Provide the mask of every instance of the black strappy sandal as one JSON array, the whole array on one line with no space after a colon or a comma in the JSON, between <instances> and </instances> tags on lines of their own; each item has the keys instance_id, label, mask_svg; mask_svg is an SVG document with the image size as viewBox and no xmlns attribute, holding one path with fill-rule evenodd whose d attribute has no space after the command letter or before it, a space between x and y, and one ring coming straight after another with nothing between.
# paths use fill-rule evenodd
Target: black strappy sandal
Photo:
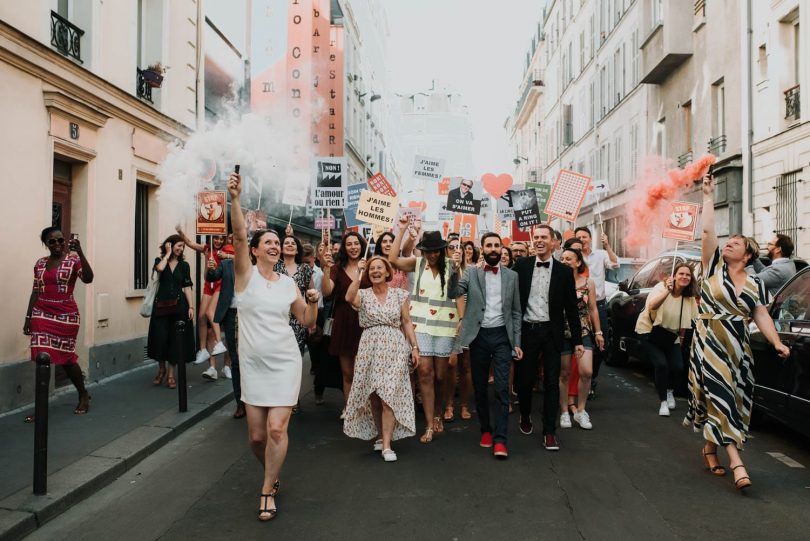
<instances>
[{"instance_id":1,"label":"black strappy sandal","mask_svg":"<svg viewBox=\"0 0 810 541\"><path fill-rule=\"evenodd\" d=\"M269 495L274 498L278 495L280 488L280 480L276 480Z\"/></svg>"},{"instance_id":2,"label":"black strappy sandal","mask_svg":"<svg viewBox=\"0 0 810 541\"><path fill-rule=\"evenodd\" d=\"M747 488L751 486L752 482L748 476L744 476L734 480L735 486L738 490L742 490ZM732 467L732 472L737 469L746 467L742 464Z\"/></svg>"},{"instance_id":3,"label":"black strappy sandal","mask_svg":"<svg viewBox=\"0 0 810 541\"><path fill-rule=\"evenodd\" d=\"M275 496L271 493L272 494L261 494L260 496L262 499L262 505L259 514L257 518L261 521L269 521L273 519L277 516L277 508L268 508L268 499Z\"/></svg>"}]
</instances>

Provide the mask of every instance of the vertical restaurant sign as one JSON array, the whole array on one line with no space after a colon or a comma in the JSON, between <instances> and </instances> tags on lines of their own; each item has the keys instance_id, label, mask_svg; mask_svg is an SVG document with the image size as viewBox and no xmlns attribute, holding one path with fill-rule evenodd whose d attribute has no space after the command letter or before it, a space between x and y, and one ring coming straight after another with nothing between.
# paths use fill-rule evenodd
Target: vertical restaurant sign
<instances>
[{"instance_id":1,"label":"vertical restaurant sign","mask_svg":"<svg viewBox=\"0 0 810 541\"><path fill-rule=\"evenodd\" d=\"M250 36L250 69L251 88L250 92L251 110L255 112L264 112L275 106L286 106L287 86L286 72L288 43L288 11L291 0L252 0L250 20L251 29Z\"/></svg>"},{"instance_id":2,"label":"vertical restaurant sign","mask_svg":"<svg viewBox=\"0 0 810 541\"><path fill-rule=\"evenodd\" d=\"M328 120L327 129L327 149L322 155L335 157L344 155L344 117L343 110L344 88L344 28L340 26L332 26L330 30L329 51L329 68L327 81L329 88L326 116Z\"/></svg>"},{"instance_id":3,"label":"vertical restaurant sign","mask_svg":"<svg viewBox=\"0 0 810 541\"><path fill-rule=\"evenodd\" d=\"M227 235L226 210L226 192L222 191L200 191L197 196L197 206L196 233L199 235L207 234L218 235Z\"/></svg>"},{"instance_id":4,"label":"vertical restaurant sign","mask_svg":"<svg viewBox=\"0 0 810 541\"><path fill-rule=\"evenodd\" d=\"M328 118L327 111L330 87L329 82L329 62L331 33L330 22L330 0L312 0L312 34L311 38L312 56L312 95L313 99L312 120L312 151L314 156L328 156Z\"/></svg>"},{"instance_id":5,"label":"vertical restaurant sign","mask_svg":"<svg viewBox=\"0 0 810 541\"><path fill-rule=\"evenodd\" d=\"M346 159L341 157L315 157L313 161L314 168L313 173L312 204L313 208L342 209L346 208L346 194L347 178Z\"/></svg>"}]
</instances>

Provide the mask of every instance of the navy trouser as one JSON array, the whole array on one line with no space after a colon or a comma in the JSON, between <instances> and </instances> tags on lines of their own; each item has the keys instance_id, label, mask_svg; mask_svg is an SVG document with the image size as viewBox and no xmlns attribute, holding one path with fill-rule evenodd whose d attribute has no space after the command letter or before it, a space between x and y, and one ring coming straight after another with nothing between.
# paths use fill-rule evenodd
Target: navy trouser
<instances>
[{"instance_id":1,"label":"navy trouser","mask_svg":"<svg viewBox=\"0 0 810 541\"><path fill-rule=\"evenodd\" d=\"M474 388L476 407L482 432L493 432L493 442L506 444L509 409L508 384L510 367L512 360L512 349L505 326L494 328L481 328L475 340L470 344L471 372ZM495 397L494 418L495 424L493 429L490 419L490 409L488 397L488 377L491 364L493 366Z\"/></svg>"},{"instance_id":2,"label":"navy trouser","mask_svg":"<svg viewBox=\"0 0 810 541\"><path fill-rule=\"evenodd\" d=\"M237 405L242 405L241 392L240 373L238 351L238 321L237 310L234 308L229 308L221 324L225 336L226 346L231 360L232 382L234 397Z\"/></svg>"}]
</instances>

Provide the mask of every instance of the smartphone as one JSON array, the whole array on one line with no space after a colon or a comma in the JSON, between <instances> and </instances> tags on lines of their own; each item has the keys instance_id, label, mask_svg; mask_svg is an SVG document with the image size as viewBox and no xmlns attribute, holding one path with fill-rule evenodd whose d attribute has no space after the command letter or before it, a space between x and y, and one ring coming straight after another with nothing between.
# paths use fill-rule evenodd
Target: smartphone
<instances>
[{"instance_id":1,"label":"smartphone","mask_svg":"<svg viewBox=\"0 0 810 541\"><path fill-rule=\"evenodd\" d=\"M79 238L79 234L75 233L71 233L71 240L78 240Z\"/></svg>"}]
</instances>

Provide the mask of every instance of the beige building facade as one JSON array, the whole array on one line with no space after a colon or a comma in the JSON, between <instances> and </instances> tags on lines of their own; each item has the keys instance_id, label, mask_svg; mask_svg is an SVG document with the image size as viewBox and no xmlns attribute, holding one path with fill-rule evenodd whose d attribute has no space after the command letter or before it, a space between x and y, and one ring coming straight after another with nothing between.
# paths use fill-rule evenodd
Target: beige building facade
<instances>
[{"instance_id":1,"label":"beige building facade","mask_svg":"<svg viewBox=\"0 0 810 541\"><path fill-rule=\"evenodd\" d=\"M9 255L3 287L6 323L0 330L0 413L32 402L33 371L27 337L21 331L31 286L34 261L48 253L39 240L39 231L50 224L60 225L66 234L77 233L96 275L91 285L77 284L75 294L83 318L77 348L80 364L91 382L141 364L148 321L138 314L151 265L161 240L173 231L174 223L158 209L158 165L166 155L169 142L186 138L198 121L200 6L196 0L141 0L126 2L40 0L28 2L2 2L0 6L0 113L6 128L0 131L0 173L5 193L0 203L10 234L6 235L2 250ZM160 89L145 83L142 69L157 62L168 67Z\"/></svg>"}]
</instances>

